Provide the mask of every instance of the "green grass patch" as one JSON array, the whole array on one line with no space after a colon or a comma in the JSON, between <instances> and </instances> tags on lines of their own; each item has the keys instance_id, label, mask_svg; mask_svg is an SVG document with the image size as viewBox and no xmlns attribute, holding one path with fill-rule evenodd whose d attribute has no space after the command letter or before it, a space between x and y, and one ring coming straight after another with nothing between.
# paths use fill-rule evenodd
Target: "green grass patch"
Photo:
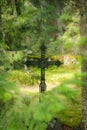
<instances>
[{"instance_id":1,"label":"green grass patch","mask_svg":"<svg viewBox=\"0 0 87 130\"><path fill-rule=\"evenodd\" d=\"M16 83L17 84L29 86L29 85L32 86L36 84L38 84L38 82L40 78L38 74L38 70L36 68L32 68L32 69L27 70L29 71L21 70L14 70L10 72L8 79Z\"/></svg>"}]
</instances>

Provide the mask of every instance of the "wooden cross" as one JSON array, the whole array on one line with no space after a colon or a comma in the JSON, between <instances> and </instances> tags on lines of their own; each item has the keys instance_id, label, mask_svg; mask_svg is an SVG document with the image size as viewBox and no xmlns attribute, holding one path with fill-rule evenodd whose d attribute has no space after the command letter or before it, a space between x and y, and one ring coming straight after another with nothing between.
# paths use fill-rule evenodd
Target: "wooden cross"
<instances>
[{"instance_id":1,"label":"wooden cross","mask_svg":"<svg viewBox=\"0 0 87 130\"><path fill-rule=\"evenodd\" d=\"M60 66L62 64L59 60L55 61L47 60L49 59L45 57L46 49L46 47L43 42L40 47L41 53L41 57L42 58L33 60L31 59L26 59L28 60L24 63L28 66L36 66L37 65L40 69L41 67L41 76L39 88L39 92L41 92L41 93L45 91L47 86L46 87L45 78L45 68L49 68L47 67L53 65Z\"/></svg>"}]
</instances>

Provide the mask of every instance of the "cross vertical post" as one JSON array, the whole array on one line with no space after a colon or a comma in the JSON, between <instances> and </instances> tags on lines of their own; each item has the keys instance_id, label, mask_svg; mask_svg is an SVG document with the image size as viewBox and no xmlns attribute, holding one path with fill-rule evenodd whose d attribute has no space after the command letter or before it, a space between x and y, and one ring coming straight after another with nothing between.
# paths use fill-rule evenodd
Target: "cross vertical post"
<instances>
[{"instance_id":1,"label":"cross vertical post","mask_svg":"<svg viewBox=\"0 0 87 130\"><path fill-rule=\"evenodd\" d=\"M45 70L46 64L46 60L45 56L46 46L42 43L40 47L41 53L40 65L41 71L41 77L40 81L39 90L42 94L46 89L45 76Z\"/></svg>"}]
</instances>

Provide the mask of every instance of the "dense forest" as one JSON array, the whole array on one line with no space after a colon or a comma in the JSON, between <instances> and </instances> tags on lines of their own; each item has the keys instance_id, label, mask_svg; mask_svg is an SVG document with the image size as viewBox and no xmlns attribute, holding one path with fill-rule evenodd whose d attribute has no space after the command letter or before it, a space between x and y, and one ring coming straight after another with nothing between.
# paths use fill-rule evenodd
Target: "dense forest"
<instances>
[{"instance_id":1,"label":"dense forest","mask_svg":"<svg viewBox=\"0 0 87 130\"><path fill-rule=\"evenodd\" d=\"M87 4L86 0L80 1L82 0L0 0L0 130L55 130L59 129L60 130L86 130L87 128L87 65ZM41 92L39 91L40 87L40 80L44 80L45 86L47 91ZM42 48L42 54L41 51L41 44L46 48ZM56 123L53 122L55 118L57 119ZM40 76L44 74L44 78Z\"/></svg>"}]
</instances>

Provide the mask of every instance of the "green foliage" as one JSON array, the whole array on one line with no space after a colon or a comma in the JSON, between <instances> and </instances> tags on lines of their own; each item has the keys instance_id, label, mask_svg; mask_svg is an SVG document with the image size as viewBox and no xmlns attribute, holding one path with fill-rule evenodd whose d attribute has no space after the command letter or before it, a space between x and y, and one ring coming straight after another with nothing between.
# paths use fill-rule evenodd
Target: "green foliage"
<instances>
[{"instance_id":1,"label":"green foliage","mask_svg":"<svg viewBox=\"0 0 87 130\"><path fill-rule=\"evenodd\" d=\"M8 78L9 79L12 81L22 85L24 84L25 85L29 85L27 86L31 85L29 86L36 84L38 84L39 80L40 79L39 74L36 68L31 68L31 69L26 71L22 70L13 70L10 74Z\"/></svg>"},{"instance_id":2,"label":"green foliage","mask_svg":"<svg viewBox=\"0 0 87 130\"><path fill-rule=\"evenodd\" d=\"M63 123L72 126L76 126L80 123L81 119L81 93L80 87L76 87L79 86L81 86L80 77L80 75L75 75L75 77L73 80L72 78L65 81L59 86L55 88L51 91L46 92L43 94L34 94L32 95L28 93L28 95L22 94L19 95L17 99L11 107L11 109L8 108L9 106L5 109L4 108L0 117L0 125L1 130L25 130L29 125L29 130L33 130L33 129L37 130L41 129L42 130L46 130L49 120L50 121L55 117L56 117L60 118ZM77 73L77 68L74 67L76 66L72 66L70 70L68 68L68 72L73 72L73 67L74 69L74 74ZM65 68L61 68L57 71L60 73L57 74L62 73L66 73L66 69ZM55 66L54 69L50 68L47 70L50 70L52 74L51 75L58 70L57 69ZM33 72L36 72L36 68L35 71ZM9 119L9 120L6 119L10 118ZM5 125L2 124L6 123L5 124Z\"/></svg>"},{"instance_id":3,"label":"green foliage","mask_svg":"<svg viewBox=\"0 0 87 130\"><path fill-rule=\"evenodd\" d=\"M17 97L18 90L15 84L11 82L10 83L7 79L7 75L4 73L5 74L1 73L0 76L0 118L2 118L1 115L1 114L3 110L7 110L8 108L8 111L13 103L14 103L14 99L18 98ZM8 105L9 107L9 108L7 107ZM4 116L4 112L3 115L2 116ZM1 120L0 122L1 124Z\"/></svg>"},{"instance_id":4,"label":"green foliage","mask_svg":"<svg viewBox=\"0 0 87 130\"><path fill-rule=\"evenodd\" d=\"M12 110L7 112L5 116L7 117L1 120L3 121L4 123L5 119L6 121L9 114L9 120L10 121L6 122L6 126L5 130L16 130L14 129L19 130L21 129L22 130L26 129L27 126L29 126L29 130L36 129L36 130L40 129L45 130L47 126L47 124L55 115L57 111L61 111L63 108L62 104L61 106L59 100L57 100L56 97L53 100L52 98L51 100L49 96L52 96L50 95L43 95L41 98L42 101L40 102L36 101L36 97L33 97L32 100L29 101L28 99L27 103L23 98L26 98L24 97L21 98L23 99L21 99L16 103L14 107L12 107ZM0 128L2 128L2 130L4 130L4 126ZM57 101L59 102L54 102L56 101L54 100L56 99ZM28 96L26 97L27 99L29 98ZM48 100L49 98L50 100ZM33 99L33 103L32 101ZM46 108L47 106L47 110Z\"/></svg>"},{"instance_id":5,"label":"green foliage","mask_svg":"<svg viewBox=\"0 0 87 130\"><path fill-rule=\"evenodd\" d=\"M26 1L21 0L19 3L17 0L18 5L15 4L15 2L8 2L7 0L3 2L2 9L2 17L3 25L2 23L3 35L3 40L5 44L5 46L7 46L6 50L10 50L11 51L25 49L24 47L26 46L27 48L31 50L35 53L38 53L39 49L39 45L41 44L41 38L47 45L49 42L49 40L53 38L52 35L53 33L57 33L58 31L57 25L53 22L57 19L58 16L56 12L56 9L54 5L49 3L50 2L44 1L40 2L40 3L36 1L32 1L24 0ZM21 11L20 16L19 13L17 11L19 6L19 11ZM56 47L51 51L56 52L54 51ZM36 6L35 6L36 4L40 4ZM54 14L55 11L55 16ZM56 44L55 46L57 46ZM51 47L50 49L52 49Z\"/></svg>"},{"instance_id":6,"label":"green foliage","mask_svg":"<svg viewBox=\"0 0 87 130\"><path fill-rule=\"evenodd\" d=\"M24 52L22 51L10 51L12 52L7 52L8 56L9 62L11 69L19 69L24 67Z\"/></svg>"},{"instance_id":7,"label":"green foliage","mask_svg":"<svg viewBox=\"0 0 87 130\"><path fill-rule=\"evenodd\" d=\"M64 101L66 105L64 106L66 106L64 110L57 115L61 118L61 120L62 122L67 125L73 127L79 125L81 121L82 113L81 98L81 84L82 84L80 75L76 76L75 75L74 79L70 79L65 81L57 87L54 89L54 94L55 92L59 94L57 95L62 98L60 99Z\"/></svg>"},{"instance_id":8,"label":"green foliage","mask_svg":"<svg viewBox=\"0 0 87 130\"><path fill-rule=\"evenodd\" d=\"M39 46L41 43L41 38L44 42L44 43L48 45L48 53L54 54L57 53L61 53L62 48L62 44L64 44L64 49L65 49L69 52L71 52L71 50L67 48L70 48L72 45L72 49L75 50L76 45L77 46L79 37L79 30L77 27L79 19L79 15L76 15L74 18L75 12L72 8L71 2L65 6L60 17L58 17L57 10L55 7L56 0L51 2L52 1L45 1L32 0L34 1L28 0L20 0L20 2L17 1L18 5L16 8L15 2L9 2L6 0L5 0L2 5L2 17L3 25L2 23L3 33L3 41L5 45L7 50L17 50L24 49L25 46L29 49L33 51L35 54L39 52ZM57 26L57 18L61 24L66 31L62 37L60 37L61 32L59 28ZM57 36L58 34L58 39L55 40L53 37L54 32ZM21 11L20 15L17 15L17 9L19 6L19 11ZM63 0L62 1L58 2L61 6L65 3L64 2ZM76 51L78 51L78 46L76 49ZM69 24L74 23L71 25ZM75 30L76 28L77 30L77 31ZM55 16L54 14L55 12Z\"/></svg>"},{"instance_id":9,"label":"green foliage","mask_svg":"<svg viewBox=\"0 0 87 130\"><path fill-rule=\"evenodd\" d=\"M36 94L32 96L26 95L20 95L20 96L10 110L7 110L3 111L2 114L3 116L3 112L5 112L5 114L3 118L1 115L0 122L1 120L0 126L1 124L0 130L20 130L24 130L28 127L29 130L33 130L33 129L37 130L41 129L42 130L46 130L49 120L50 121L55 117L56 117L60 118L62 122L66 124L71 126L75 126L79 124L81 119L81 107L80 92L78 91L79 89L72 88L74 89L72 89L67 86L67 82L65 86L64 83L52 90L53 91L46 92L43 94L38 95ZM5 122L5 125L2 124ZM6 119L9 118L9 120Z\"/></svg>"},{"instance_id":10,"label":"green foliage","mask_svg":"<svg viewBox=\"0 0 87 130\"><path fill-rule=\"evenodd\" d=\"M60 16L60 20L65 24L66 24L72 21L72 16L71 15L67 13L68 14L63 14Z\"/></svg>"},{"instance_id":11,"label":"green foliage","mask_svg":"<svg viewBox=\"0 0 87 130\"><path fill-rule=\"evenodd\" d=\"M6 75L2 75L4 74L0 75L0 100L3 100L5 102L9 100L14 97L17 91L16 85L14 83L10 82L6 79Z\"/></svg>"},{"instance_id":12,"label":"green foliage","mask_svg":"<svg viewBox=\"0 0 87 130\"><path fill-rule=\"evenodd\" d=\"M22 51L16 51L18 52L14 51L9 51L3 50L0 54L1 67L3 67L3 70L10 70L15 68L18 69L20 67L22 67L23 69L24 65L23 66L24 59L23 61L24 57L24 52Z\"/></svg>"},{"instance_id":13,"label":"green foliage","mask_svg":"<svg viewBox=\"0 0 87 130\"><path fill-rule=\"evenodd\" d=\"M61 113L59 113L59 117L60 117L62 122L68 126L73 127L78 126L80 124L81 120L82 113L81 115L82 111L81 113L81 104L77 104L71 105L72 104L67 104L67 108Z\"/></svg>"},{"instance_id":14,"label":"green foliage","mask_svg":"<svg viewBox=\"0 0 87 130\"><path fill-rule=\"evenodd\" d=\"M85 37L81 37L80 42L80 47L85 46L87 45L87 38Z\"/></svg>"},{"instance_id":15,"label":"green foliage","mask_svg":"<svg viewBox=\"0 0 87 130\"><path fill-rule=\"evenodd\" d=\"M62 23L62 28L64 32L63 33L60 37L60 41L62 42L64 52L66 53L79 54L79 49L80 35L79 23L80 17L78 12L79 11L74 8L71 7L73 6L69 3L70 4L66 5L62 12L62 15L60 17L61 25Z\"/></svg>"},{"instance_id":16,"label":"green foliage","mask_svg":"<svg viewBox=\"0 0 87 130\"><path fill-rule=\"evenodd\" d=\"M12 58L12 54L8 54L6 50L10 50L12 51L17 50L24 49L25 45L28 49L32 50L35 54L39 52L39 46L41 43L40 39L45 42L49 48L48 53L58 54L58 47L62 49L61 42L64 46L63 49L71 53L74 49L74 53L78 53L78 45L80 37L79 32L79 28L77 27L79 22L79 17L78 13L72 13L71 6L67 4L62 13L60 20L65 31L63 35L58 37L59 38L54 41L52 34L57 32L59 36L61 31L57 28L57 24L54 24L54 22L58 17L55 7L47 1L41 1L41 3L37 0L30 1L24 0L17 1L18 5L13 3L9 0L4 0L2 6L2 23L0 27L3 31L3 41L0 46L1 48L0 59L3 63L2 66L7 69L11 67L9 63L14 64L14 62L21 62L23 58L23 53L15 53ZM39 79L37 71L33 69L33 71L29 70L27 72L21 71L12 71L8 79L4 75L0 75L0 105L2 108L4 102L7 104L0 115L0 130L25 130L29 125L29 130L45 130L49 121L56 116L60 117L63 122L72 126L76 125L80 122L81 116L81 109L80 98L80 90L76 88L69 88L73 85L81 86L82 82L76 79L70 80L67 82L62 83L59 87L43 94L39 95L40 101L38 103L38 96L36 95L32 97L27 97L29 96L24 97L20 94L19 98L16 100L15 104L13 104L9 107L7 103L10 100L15 97L15 93L16 89L14 84L8 81L9 78L13 81L18 83L31 85L38 83L38 79ZM61 69L55 68L55 70L49 69L47 75L47 80L53 76L54 83L56 78L57 83L66 79L73 78L73 74L78 72L73 66L71 71L69 68L67 72L72 72L72 74L66 73L65 68ZM81 44L84 44L87 40L83 38ZM55 76L53 72L58 72ZM73 73L73 68L75 69ZM50 43L50 45L47 44ZM17 64L16 65L18 68Z\"/></svg>"}]
</instances>

